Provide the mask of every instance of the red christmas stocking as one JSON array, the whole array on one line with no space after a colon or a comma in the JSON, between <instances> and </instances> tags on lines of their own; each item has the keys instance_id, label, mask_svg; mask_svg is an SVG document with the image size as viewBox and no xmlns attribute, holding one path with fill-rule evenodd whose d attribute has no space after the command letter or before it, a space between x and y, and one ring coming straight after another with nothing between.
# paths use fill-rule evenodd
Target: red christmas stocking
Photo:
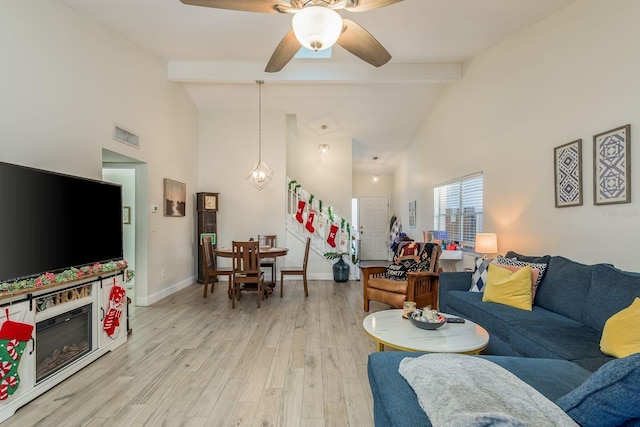
<instances>
[{"instance_id":1,"label":"red christmas stocking","mask_svg":"<svg viewBox=\"0 0 640 427\"><path fill-rule=\"evenodd\" d=\"M310 233L313 233L315 230L313 224L315 216L315 212L311 211L308 214L307 221L305 227Z\"/></svg>"},{"instance_id":2,"label":"red christmas stocking","mask_svg":"<svg viewBox=\"0 0 640 427\"><path fill-rule=\"evenodd\" d=\"M126 296L126 290L122 287L116 284L114 279L114 285L110 293L109 300L109 308L105 317L103 325L103 328L110 337L115 333L116 328L120 326L119 319L123 309Z\"/></svg>"},{"instance_id":3,"label":"red christmas stocking","mask_svg":"<svg viewBox=\"0 0 640 427\"><path fill-rule=\"evenodd\" d=\"M9 310L6 308L6 315L7 319L2 325L0 332L0 400L5 400L17 390L20 380L18 373L19 363L27 343L31 336L34 326L29 324L9 321Z\"/></svg>"},{"instance_id":4,"label":"red christmas stocking","mask_svg":"<svg viewBox=\"0 0 640 427\"><path fill-rule=\"evenodd\" d=\"M304 208L306 204L306 202L302 200L299 200L298 202L298 206L297 211L295 217L297 221L301 224L304 222L303 215Z\"/></svg>"},{"instance_id":5,"label":"red christmas stocking","mask_svg":"<svg viewBox=\"0 0 640 427\"><path fill-rule=\"evenodd\" d=\"M327 242L331 247L335 248L336 246L336 235L339 229L337 225L331 223L330 227L329 234L327 238Z\"/></svg>"}]
</instances>

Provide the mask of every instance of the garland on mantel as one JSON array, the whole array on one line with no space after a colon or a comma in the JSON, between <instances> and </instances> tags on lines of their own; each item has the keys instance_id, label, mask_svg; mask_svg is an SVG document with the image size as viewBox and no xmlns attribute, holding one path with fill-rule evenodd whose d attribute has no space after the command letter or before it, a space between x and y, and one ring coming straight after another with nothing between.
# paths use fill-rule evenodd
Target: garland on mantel
<instances>
[{"instance_id":1,"label":"garland on mantel","mask_svg":"<svg viewBox=\"0 0 640 427\"><path fill-rule=\"evenodd\" d=\"M41 287L52 284L58 284L80 279L87 277L109 272L115 271L127 268L128 264L124 259L117 261L111 261L103 264L97 263L77 268L71 268L56 274L48 272L36 277L21 280L13 282L4 282L0 283L0 292L8 292Z\"/></svg>"}]
</instances>

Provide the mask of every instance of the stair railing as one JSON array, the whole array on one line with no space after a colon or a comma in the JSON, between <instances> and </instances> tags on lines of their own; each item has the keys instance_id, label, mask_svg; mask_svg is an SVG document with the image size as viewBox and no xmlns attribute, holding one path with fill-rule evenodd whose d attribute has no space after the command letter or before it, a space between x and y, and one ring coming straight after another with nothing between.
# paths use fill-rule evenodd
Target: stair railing
<instances>
[{"instance_id":1,"label":"stair railing","mask_svg":"<svg viewBox=\"0 0 640 427\"><path fill-rule=\"evenodd\" d=\"M326 253L331 252L343 253L347 255L342 258L350 264L352 276L357 277L357 269L355 265L358 256L352 228L346 217L336 214L333 208L316 197L295 180L287 178L288 191L286 215L286 230L302 241L306 241L306 237L311 237L310 249L322 256Z\"/></svg>"}]
</instances>

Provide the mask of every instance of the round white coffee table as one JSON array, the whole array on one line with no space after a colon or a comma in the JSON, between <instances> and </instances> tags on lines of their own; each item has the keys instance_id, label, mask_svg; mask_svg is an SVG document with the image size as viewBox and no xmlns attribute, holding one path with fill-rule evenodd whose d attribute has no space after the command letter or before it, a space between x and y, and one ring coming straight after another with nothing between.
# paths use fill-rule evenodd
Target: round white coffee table
<instances>
[{"instance_id":1,"label":"round white coffee table","mask_svg":"<svg viewBox=\"0 0 640 427\"><path fill-rule=\"evenodd\" d=\"M404 351L442 353L456 353L477 354L487 346L489 341L489 334L485 329L471 321L467 320L463 324L447 323L435 330L424 330L413 325L410 320L402 317L403 309L391 309L370 314L363 321L363 326L367 334L377 342L377 351L384 351L385 345ZM440 313L446 317L457 317L444 313Z\"/></svg>"}]
</instances>

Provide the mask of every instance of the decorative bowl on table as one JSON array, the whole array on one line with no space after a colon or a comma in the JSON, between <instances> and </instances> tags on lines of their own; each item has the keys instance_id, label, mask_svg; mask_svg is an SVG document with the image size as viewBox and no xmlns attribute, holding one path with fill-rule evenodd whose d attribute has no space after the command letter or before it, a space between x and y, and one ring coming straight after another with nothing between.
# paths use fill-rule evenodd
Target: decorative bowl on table
<instances>
[{"instance_id":1,"label":"decorative bowl on table","mask_svg":"<svg viewBox=\"0 0 640 427\"><path fill-rule=\"evenodd\" d=\"M437 329L446 323L446 319L443 315L438 314L434 321L430 321L427 317L424 316L421 310L417 310L409 315L409 318L413 324L419 328L427 330L433 330Z\"/></svg>"}]
</instances>

